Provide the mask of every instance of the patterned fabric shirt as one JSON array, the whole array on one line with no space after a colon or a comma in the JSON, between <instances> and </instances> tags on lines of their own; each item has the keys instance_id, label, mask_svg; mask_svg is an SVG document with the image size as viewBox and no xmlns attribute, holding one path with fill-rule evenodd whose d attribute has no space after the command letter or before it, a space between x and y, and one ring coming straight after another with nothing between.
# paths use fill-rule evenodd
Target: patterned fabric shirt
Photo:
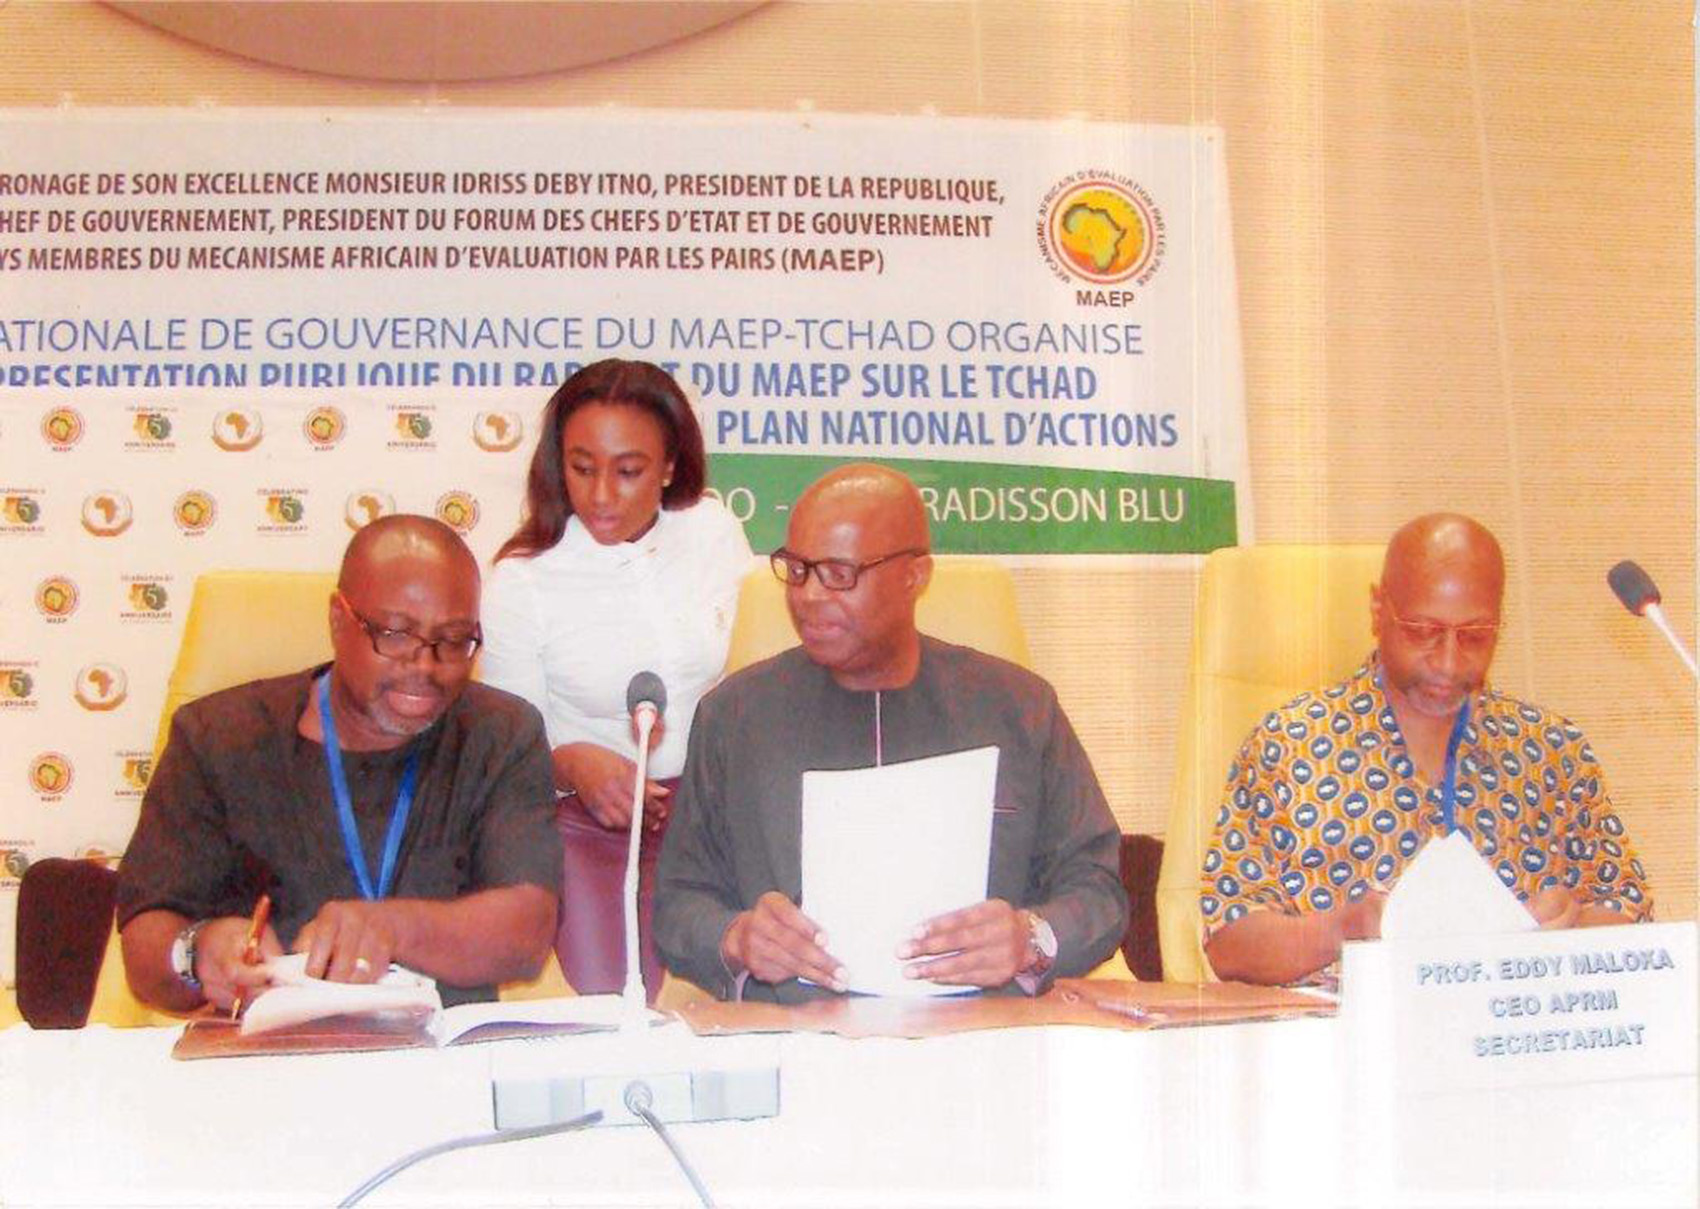
<instances>
[{"instance_id":1,"label":"patterned fabric shirt","mask_svg":"<svg viewBox=\"0 0 1700 1209\"><path fill-rule=\"evenodd\" d=\"M1257 907L1291 914L1327 910L1372 890L1389 891L1425 842L1444 833L1443 787L1421 781L1382 686L1380 665L1375 656L1344 682L1320 692L1307 692L1267 715L1245 742L1229 771L1228 786L1203 863L1200 905L1207 938ZM1580 900L1624 912L1626 922L1649 917L1652 903L1645 873L1611 804L1596 759L1582 732L1567 720L1485 687L1474 696L1456 759L1455 823L1521 902L1554 883L1570 888Z\"/></svg>"}]
</instances>

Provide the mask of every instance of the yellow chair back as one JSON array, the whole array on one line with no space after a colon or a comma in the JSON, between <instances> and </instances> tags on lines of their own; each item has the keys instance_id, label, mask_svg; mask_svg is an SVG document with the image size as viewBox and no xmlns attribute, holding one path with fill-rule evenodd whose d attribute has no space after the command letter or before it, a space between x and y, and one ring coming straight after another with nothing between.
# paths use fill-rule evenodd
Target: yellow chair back
<instances>
[{"instance_id":1,"label":"yellow chair back","mask_svg":"<svg viewBox=\"0 0 1700 1209\"><path fill-rule=\"evenodd\" d=\"M154 752L157 761L169 735L170 720L180 706L209 693L257 679L303 669L332 658L328 626L329 600L335 589L336 575L329 572L215 571L198 576L161 714Z\"/></svg>"},{"instance_id":2,"label":"yellow chair back","mask_svg":"<svg viewBox=\"0 0 1700 1209\"><path fill-rule=\"evenodd\" d=\"M1270 545L1216 550L1206 558L1195 608L1191 666L1181 711L1176 771L1157 893L1160 939L1165 979L1199 983L1213 978L1203 952L1198 900L1203 848L1211 836L1232 759L1262 715L1300 693L1341 679L1357 666L1373 645L1369 619L1369 586L1379 578L1382 545L1302 546Z\"/></svg>"},{"instance_id":3,"label":"yellow chair back","mask_svg":"<svg viewBox=\"0 0 1700 1209\"><path fill-rule=\"evenodd\" d=\"M935 556L931 582L917 605L917 625L921 631L949 642L967 646L1027 667L1032 663L1016 606L1013 580L1007 569L993 561ZM728 655L727 672L733 672L798 644L786 607L784 588L765 565L750 571L742 582Z\"/></svg>"}]
</instances>

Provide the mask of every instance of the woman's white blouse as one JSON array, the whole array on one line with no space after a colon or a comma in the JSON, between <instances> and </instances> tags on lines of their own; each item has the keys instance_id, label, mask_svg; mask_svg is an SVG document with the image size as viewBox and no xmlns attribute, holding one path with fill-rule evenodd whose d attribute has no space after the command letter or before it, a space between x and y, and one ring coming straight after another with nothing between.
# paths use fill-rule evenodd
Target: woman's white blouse
<instances>
[{"instance_id":1,"label":"woman's white blouse","mask_svg":"<svg viewBox=\"0 0 1700 1209\"><path fill-rule=\"evenodd\" d=\"M664 735L649 759L651 777L672 777L682 772L690 727L698 702L723 673L741 578L753 564L745 531L717 499L706 497L687 509L660 512L655 525L639 540L612 546L598 545L576 516L570 518L560 543L534 558L509 557L498 562L484 584L481 680L529 700L543 715L551 748L574 742L592 742L632 758L636 755L624 699L628 683L638 671L655 671L668 692Z\"/></svg>"}]
</instances>

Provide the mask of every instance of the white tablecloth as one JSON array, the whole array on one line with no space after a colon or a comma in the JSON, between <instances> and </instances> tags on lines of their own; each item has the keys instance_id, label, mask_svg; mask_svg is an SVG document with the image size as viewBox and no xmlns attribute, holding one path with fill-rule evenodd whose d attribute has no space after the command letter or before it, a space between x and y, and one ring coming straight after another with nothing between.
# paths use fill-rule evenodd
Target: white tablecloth
<instances>
[{"instance_id":1,"label":"white tablecloth","mask_svg":"<svg viewBox=\"0 0 1700 1209\"><path fill-rule=\"evenodd\" d=\"M1308 1020L1141 1033L1058 1027L1006 1029L914 1041L794 1035L779 1038L782 1110L776 1119L675 1126L675 1134L722 1206L1241 1204L1693 1204L1696 1197L1696 1091L1694 1078L1599 1084L1493 1096L1431 1097L1404 1117L1410 1137L1366 1139L1337 1020ZM491 1045L447 1050L174 1062L168 1055L176 1029L36 1033L20 1025L0 1035L0 1203L7 1205L331 1205L398 1156L435 1141L491 1128ZM647 1129L603 1129L442 1156L404 1173L365 1202L374 1205L694 1205L694 1196L660 1143ZM603 1060L624 1038L561 1038L523 1043L541 1066L569 1072L596 1041Z\"/></svg>"}]
</instances>

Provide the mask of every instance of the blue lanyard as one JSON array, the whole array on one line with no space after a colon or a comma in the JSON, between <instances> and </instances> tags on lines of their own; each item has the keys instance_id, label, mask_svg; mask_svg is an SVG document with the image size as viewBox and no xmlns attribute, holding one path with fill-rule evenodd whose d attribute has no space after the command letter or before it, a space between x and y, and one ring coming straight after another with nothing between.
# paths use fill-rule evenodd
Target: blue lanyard
<instances>
[{"instance_id":1,"label":"blue lanyard","mask_svg":"<svg viewBox=\"0 0 1700 1209\"><path fill-rule=\"evenodd\" d=\"M373 887L354 815L329 697L329 675L328 671L318 682L318 702L331 785L347 859L363 898L372 902L387 896L392 885L398 852L412 803L419 758L418 746L409 754L386 834L377 887Z\"/></svg>"},{"instance_id":2,"label":"blue lanyard","mask_svg":"<svg viewBox=\"0 0 1700 1209\"><path fill-rule=\"evenodd\" d=\"M1470 701L1467 695L1460 708L1449 738L1446 752L1443 785L1443 800L1442 805L1444 833L1450 835L1455 829L1457 754L1470 716Z\"/></svg>"}]
</instances>

